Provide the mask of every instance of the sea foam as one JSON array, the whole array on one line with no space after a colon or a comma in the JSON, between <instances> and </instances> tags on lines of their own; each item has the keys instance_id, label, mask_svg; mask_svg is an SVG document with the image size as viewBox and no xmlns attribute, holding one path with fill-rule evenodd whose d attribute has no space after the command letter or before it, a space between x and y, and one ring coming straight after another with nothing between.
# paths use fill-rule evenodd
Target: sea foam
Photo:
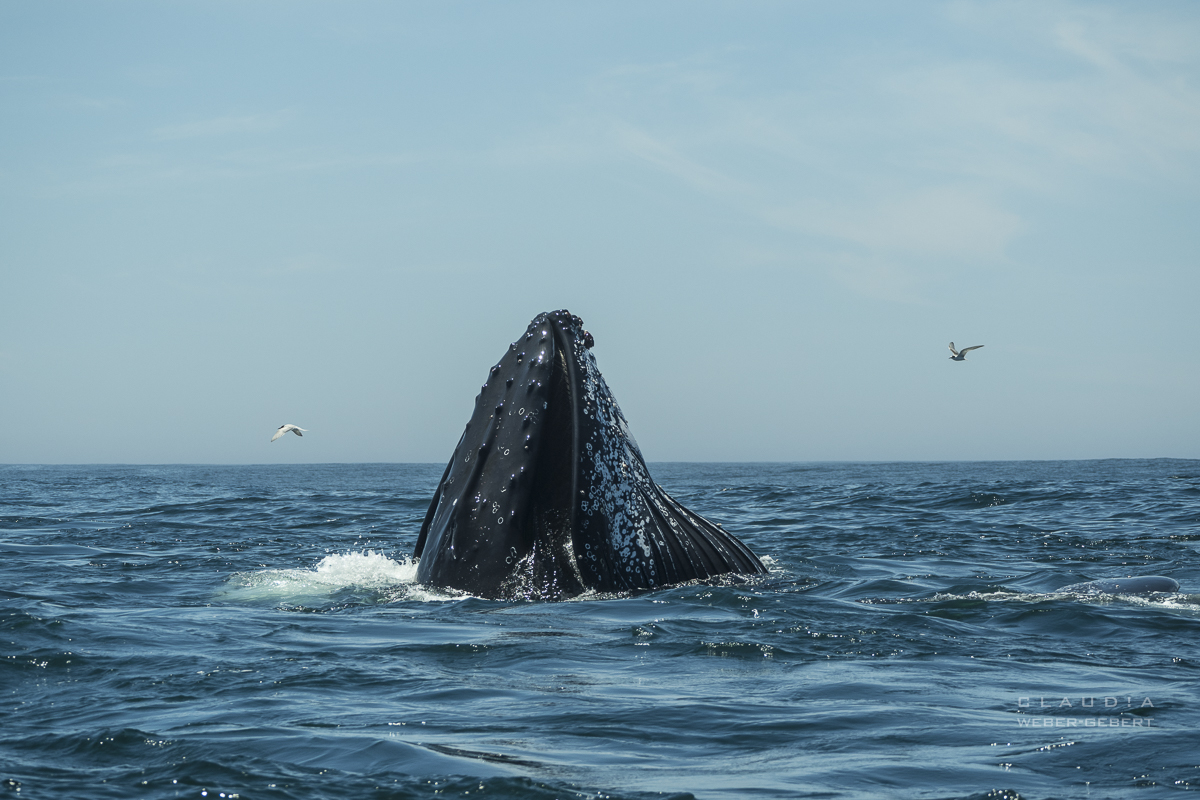
<instances>
[{"instance_id":1,"label":"sea foam","mask_svg":"<svg viewBox=\"0 0 1200 800\"><path fill-rule=\"evenodd\" d=\"M238 572L230 575L221 593L224 599L240 602L263 602L305 605L323 605L340 592L371 593L377 601L406 600L450 600L450 595L423 590L416 582L417 563L409 557L398 562L372 550L327 555L312 569L273 569L251 572Z\"/></svg>"}]
</instances>

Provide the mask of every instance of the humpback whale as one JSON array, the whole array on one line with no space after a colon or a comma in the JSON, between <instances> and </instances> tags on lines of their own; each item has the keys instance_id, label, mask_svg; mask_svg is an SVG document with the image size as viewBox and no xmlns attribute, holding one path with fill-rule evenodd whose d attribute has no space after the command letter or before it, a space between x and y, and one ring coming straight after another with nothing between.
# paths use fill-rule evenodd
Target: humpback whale
<instances>
[{"instance_id":1,"label":"humpback whale","mask_svg":"<svg viewBox=\"0 0 1200 800\"><path fill-rule=\"evenodd\" d=\"M752 574L767 572L758 557L735 536L678 503L654 482L623 415L599 371L591 349L594 341L575 314L562 310L539 314L490 372L477 397L473 413L447 465L424 518L414 551L418 583L493 599L563 600L588 592L635 593L729 573Z\"/></svg>"}]
</instances>

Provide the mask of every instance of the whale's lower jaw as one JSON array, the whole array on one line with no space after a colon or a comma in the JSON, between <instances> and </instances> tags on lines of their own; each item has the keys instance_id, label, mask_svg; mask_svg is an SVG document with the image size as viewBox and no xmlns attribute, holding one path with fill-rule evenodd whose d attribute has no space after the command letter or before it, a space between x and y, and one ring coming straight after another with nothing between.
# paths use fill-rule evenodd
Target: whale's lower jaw
<instances>
[{"instance_id":1,"label":"whale's lower jaw","mask_svg":"<svg viewBox=\"0 0 1200 800\"><path fill-rule=\"evenodd\" d=\"M623 593L645 591L728 573L752 574L766 572L758 558L734 536L679 504L653 481L619 407L600 374L579 319L564 311L539 315L492 370L477 399L475 409L431 502L413 555L419 558L417 578L421 583L488 598L558 600L588 592Z\"/></svg>"}]
</instances>

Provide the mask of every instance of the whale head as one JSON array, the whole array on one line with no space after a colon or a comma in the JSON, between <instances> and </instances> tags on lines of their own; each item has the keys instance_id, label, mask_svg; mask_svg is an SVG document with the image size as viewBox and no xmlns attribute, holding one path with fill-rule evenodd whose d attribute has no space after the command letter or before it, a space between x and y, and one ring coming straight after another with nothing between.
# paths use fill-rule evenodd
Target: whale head
<instances>
[{"instance_id":1,"label":"whale head","mask_svg":"<svg viewBox=\"0 0 1200 800\"><path fill-rule=\"evenodd\" d=\"M417 580L422 583L495 599L564 599L588 592L638 592L727 573L764 573L760 560L743 544L718 526L681 506L654 482L623 415L599 371L591 349L593 340L578 317L565 310L539 314L491 370L477 397L473 413L446 468L421 527L414 554L418 561Z\"/></svg>"}]
</instances>

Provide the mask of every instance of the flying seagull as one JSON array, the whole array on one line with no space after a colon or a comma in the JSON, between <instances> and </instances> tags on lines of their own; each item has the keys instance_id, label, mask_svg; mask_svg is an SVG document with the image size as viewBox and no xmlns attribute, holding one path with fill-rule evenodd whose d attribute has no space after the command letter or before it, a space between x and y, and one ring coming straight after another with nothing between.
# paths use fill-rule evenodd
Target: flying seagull
<instances>
[{"instance_id":1,"label":"flying seagull","mask_svg":"<svg viewBox=\"0 0 1200 800\"><path fill-rule=\"evenodd\" d=\"M270 441L274 441L282 436L289 431L294 433L298 436L302 436L302 431L306 430L292 424L284 424L279 427Z\"/></svg>"},{"instance_id":2,"label":"flying seagull","mask_svg":"<svg viewBox=\"0 0 1200 800\"><path fill-rule=\"evenodd\" d=\"M983 345L973 346L964 348L960 351L955 349L954 342L949 342L949 348L952 354L951 360L960 361L965 361L966 353L969 351L983 347Z\"/></svg>"}]
</instances>

